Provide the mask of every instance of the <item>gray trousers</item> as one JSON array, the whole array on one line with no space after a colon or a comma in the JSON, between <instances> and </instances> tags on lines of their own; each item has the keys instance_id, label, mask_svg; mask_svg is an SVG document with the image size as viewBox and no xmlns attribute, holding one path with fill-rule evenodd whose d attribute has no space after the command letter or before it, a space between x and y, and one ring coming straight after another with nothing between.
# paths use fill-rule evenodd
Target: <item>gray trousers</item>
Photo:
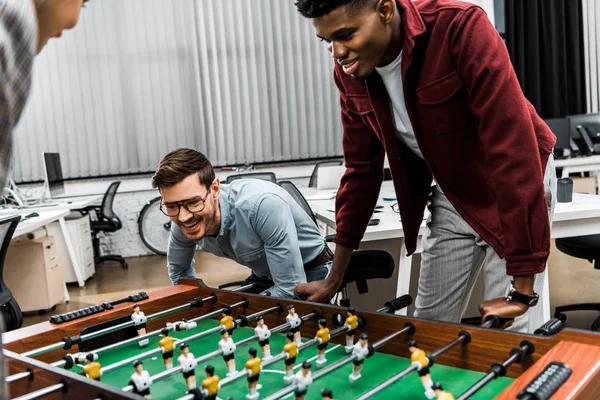
<instances>
[{"instance_id":1,"label":"gray trousers","mask_svg":"<svg viewBox=\"0 0 600 400\"><path fill-rule=\"evenodd\" d=\"M506 275L506 262L497 255L493 248L484 241L478 233L474 231L458 213L438 187L434 185L430 198L429 209L431 213L428 218L422 241L423 249L415 315L421 318L451 322L459 322L467 308L475 282L483 269L484 293L484 300L505 296L512 277ZM552 221L556 199L556 173L552 154L546 166L544 178L545 195L549 210L550 221ZM531 332L542 324L542 307L538 305L516 319L510 330L522 332ZM534 290L541 296L545 273L535 275Z\"/></svg>"}]
</instances>

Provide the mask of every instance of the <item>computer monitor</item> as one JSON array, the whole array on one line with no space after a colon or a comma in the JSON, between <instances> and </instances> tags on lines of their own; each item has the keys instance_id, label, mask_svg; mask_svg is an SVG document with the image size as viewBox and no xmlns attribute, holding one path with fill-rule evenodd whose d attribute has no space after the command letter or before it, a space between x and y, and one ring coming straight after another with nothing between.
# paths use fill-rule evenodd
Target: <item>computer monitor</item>
<instances>
[{"instance_id":1,"label":"computer monitor","mask_svg":"<svg viewBox=\"0 0 600 400\"><path fill-rule=\"evenodd\" d=\"M44 159L45 179L45 183L49 189L50 197L53 198L65 194L64 180L62 172L60 157L60 153L43 153Z\"/></svg>"},{"instance_id":2,"label":"computer monitor","mask_svg":"<svg viewBox=\"0 0 600 400\"><path fill-rule=\"evenodd\" d=\"M545 122L552 131L556 137L557 141L555 147L555 156L562 156L564 149L570 149L570 135L569 118L557 118L555 119L544 119Z\"/></svg>"}]
</instances>

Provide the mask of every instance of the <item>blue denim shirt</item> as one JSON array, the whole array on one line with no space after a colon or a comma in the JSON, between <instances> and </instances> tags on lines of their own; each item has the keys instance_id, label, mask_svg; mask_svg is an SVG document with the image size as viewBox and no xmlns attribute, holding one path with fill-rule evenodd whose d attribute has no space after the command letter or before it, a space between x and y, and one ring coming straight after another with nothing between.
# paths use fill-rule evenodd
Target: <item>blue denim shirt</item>
<instances>
[{"instance_id":1,"label":"blue denim shirt","mask_svg":"<svg viewBox=\"0 0 600 400\"><path fill-rule=\"evenodd\" d=\"M274 297L292 297L296 286L307 281L304 265L315 259L324 250L325 242L313 220L283 188L276 184L260 180L247 180L241 179L228 184L222 184L219 202L221 217L220 231L217 236L207 236L197 242L188 240L180 229L173 223L167 256L169 276L174 285L182 277L196 278L193 256L197 245L201 246L203 250L221 257L226 257L250 268L258 277L270 277L275 284L269 291Z\"/></svg>"}]
</instances>

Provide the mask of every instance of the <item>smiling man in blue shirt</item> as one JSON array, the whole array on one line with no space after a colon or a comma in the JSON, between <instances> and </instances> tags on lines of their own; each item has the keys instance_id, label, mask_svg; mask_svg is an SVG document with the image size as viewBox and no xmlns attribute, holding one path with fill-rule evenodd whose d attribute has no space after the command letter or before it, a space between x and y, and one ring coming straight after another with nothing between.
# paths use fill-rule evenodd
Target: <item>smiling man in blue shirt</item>
<instances>
[{"instance_id":1,"label":"smiling man in blue shirt","mask_svg":"<svg viewBox=\"0 0 600 400\"><path fill-rule=\"evenodd\" d=\"M213 167L204 155L194 150L181 148L172 151L161 160L152 181L153 187L159 189L162 197L161 209L173 222L167 256L169 276L174 285L181 278L196 278L193 259L197 244L205 251L221 257L226 257L250 268L254 276L270 283L266 292L275 297L292 297L298 284L324 279L331 265L332 255L312 219L283 188L274 183L261 180L237 180L229 184L222 184L216 179Z\"/></svg>"}]
</instances>

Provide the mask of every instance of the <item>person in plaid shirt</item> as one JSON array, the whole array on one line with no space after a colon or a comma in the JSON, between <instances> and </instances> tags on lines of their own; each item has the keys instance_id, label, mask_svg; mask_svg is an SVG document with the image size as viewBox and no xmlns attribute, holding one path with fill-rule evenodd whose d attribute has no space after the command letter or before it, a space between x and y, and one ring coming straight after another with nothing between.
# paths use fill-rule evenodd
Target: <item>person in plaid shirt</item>
<instances>
[{"instance_id":1,"label":"person in plaid shirt","mask_svg":"<svg viewBox=\"0 0 600 400\"><path fill-rule=\"evenodd\" d=\"M34 55L39 54L50 38L62 36L62 30L71 29L77 24L81 7L89 0L0 0L0 71L3 78L0 84L0 192L4 187L12 154L12 131L18 122L28 97L32 78L32 69Z\"/></svg>"}]
</instances>

